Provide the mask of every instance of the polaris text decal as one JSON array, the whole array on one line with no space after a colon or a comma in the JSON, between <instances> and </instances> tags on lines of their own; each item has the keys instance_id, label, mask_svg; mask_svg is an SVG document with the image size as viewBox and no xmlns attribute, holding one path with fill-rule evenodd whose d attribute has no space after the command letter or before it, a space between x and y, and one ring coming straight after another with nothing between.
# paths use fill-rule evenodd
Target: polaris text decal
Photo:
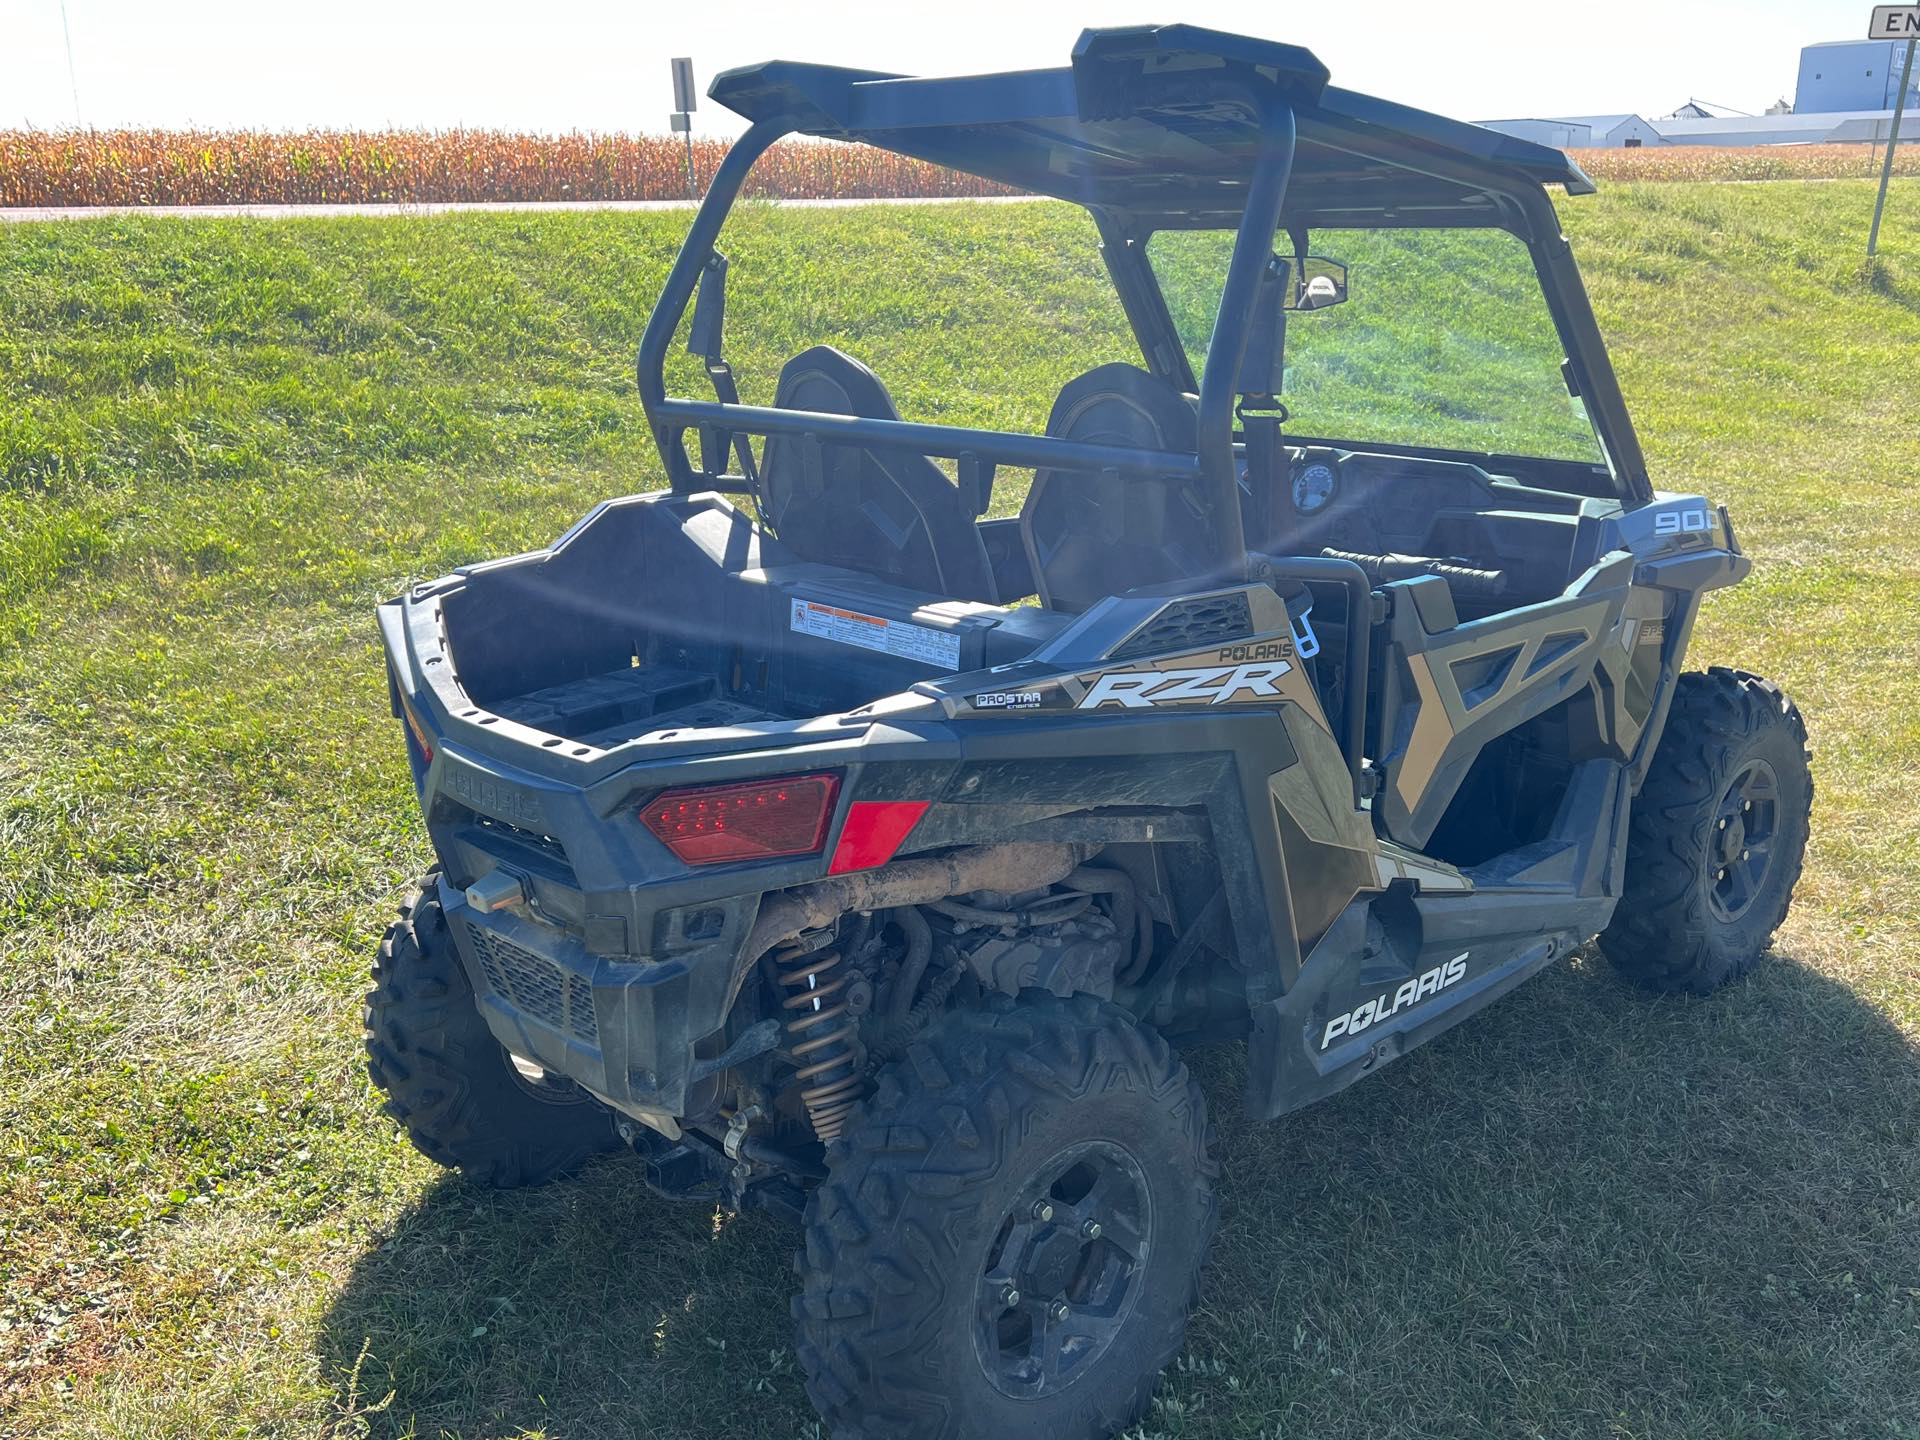
<instances>
[{"instance_id":1,"label":"polaris text decal","mask_svg":"<svg viewBox=\"0 0 1920 1440\"><path fill-rule=\"evenodd\" d=\"M482 813L523 828L539 828L546 823L541 796L485 776L472 774L462 769L453 769L450 775L449 787L460 800Z\"/></svg>"},{"instance_id":2,"label":"polaris text decal","mask_svg":"<svg viewBox=\"0 0 1920 1440\"><path fill-rule=\"evenodd\" d=\"M1335 1015L1326 1026L1320 1047L1323 1051L1337 1038L1357 1034L1390 1017L1407 1007L1436 994L1464 978L1470 951L1465 951L1440 965L1402 983L1391 995L1383 994L1362 1004L1350 1012Z\"/></svg>"},{"instance_id":3,"label":"polaris text decal","mask_svg":"<svg viewBox=\"0 0 1920 1440\"><path fill-rule=\"evenodd\" d=\"M1223 704L1238 698L1280 698L1276 682L1294 668L1288 660L1272 661L1180 669L1110 672L1099 676L1079 703L1078 708L1095 709L1108 705L1130 708L1143 708L1166 704Z\"/></svg>"}]
</instances>

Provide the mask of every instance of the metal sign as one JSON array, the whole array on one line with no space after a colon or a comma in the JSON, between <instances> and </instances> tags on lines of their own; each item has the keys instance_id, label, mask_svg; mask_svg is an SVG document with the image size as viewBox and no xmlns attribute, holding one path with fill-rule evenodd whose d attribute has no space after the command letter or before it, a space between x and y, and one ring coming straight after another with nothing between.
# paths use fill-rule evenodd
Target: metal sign
<instances>
[{"instance_id":1,"label":"metal sign","mask_svg":"<svg viewBox=\"0 0 1920 1440\"><path fill-rule=\"evenodd\" d=\"M690 115L697 103L691 58L677 57L670 60L675 108L669 119L672 132L681 134L685 142L685 155L689 199L697 200L699 192L695 167Z\"/></svg>"},{"instance_id":2,"label":"metal sign","mask_svg":"<svg viewBox=\"0 0 1920 1440\"><path fill-rule=\"evenodd\" d=\"M1874 7L1869 33L1870 39L1912 39L1920 36L1920 5L1883 5Z\"/></svg>"},{"instance_id":3,"label":"metal sign","mask_svg":"<svg viewBox=\"0 0 1920 1440\"><path fill-rule=\"evenodd\" d=\"M1869 260L1875 256L1896 149L1898 145L1916 53L1920 48L1920 5L1910 6L1878 6L1873 10L1871 38L1905 38L1907 42L1899 85L1895 90L1890 131L1867 246Z\"/></svg>"}]
</instances>

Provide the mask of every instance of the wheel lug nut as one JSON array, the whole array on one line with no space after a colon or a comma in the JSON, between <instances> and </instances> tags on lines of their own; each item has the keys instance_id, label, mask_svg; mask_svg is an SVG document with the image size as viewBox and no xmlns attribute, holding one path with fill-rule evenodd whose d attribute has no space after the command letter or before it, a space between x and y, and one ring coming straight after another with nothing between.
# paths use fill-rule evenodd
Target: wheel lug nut
<instances>
[{"instance_id":1,"label":"wheel lug nut","mask_svg":"<svg viewBox=\"0 0 1920 1440\"><path fill-rule=\"evenodd\" d=\"M1099 1222L1095 1220L1088 1220L1082 1226L1080 1231L1082 1238L1090 1241L1098 1239L1103 1231Z\"/></svg>"},{"instance_id":2,"label":"wheel lug nut","mask_svg":"<svg viewBox=\"0 0 1920 1440\"><path fill-rule=\"evenodd\" d=\"M1723 817L1718 820L1718 827L1720 830L1724 830L1728 827L1728 822L1727 818Z\"/></svg>"},{"instance_id":3,"label":"wheel lug nut","mask_svg":"<svg viewBox=\"0 0 1920 1440\"><path fill-rule=\"evenodd\" d=\"M1048 1201L1043 1199L1035 1203L1031 1211L1033 1219L1042 1223L1051 1222L1054 1216L1054 1206Z\"/></svg>"},{"instance_id":4,"label":"wheel lug nut","mask_svg":"<svg viewBox=\"0 0 1920 1440\"><path fill-rule=\"evenodd\" d=\"M1740 859L1744 861L1750 858L1750 850L1742 848Z\"/></svg>"},{"instance_id":5,"label":"wheel lug nut","mask_svg":"<svg viewBox=\"0 0 1920 1440\"><path fill-rule=\"evenodd\" d=\"M1003 1288L1000 1297L1001 1304L1008 1310L1018 1306L1022 1296L1016 1287L1010 1285Z\"/></svg>"},{"instance_id":6,"label":"wheel lug nut","mask_svg":"<svg viewBox=\"0 0 1920 1440\"><path fill-rule=\"evenodd\" d=\"M1068 1318L1069 1308L1064 1299L1053 1303L1049 1308L1049 1318L1056 1323L1063 1322Z\"/></svg>"},{"instance_id":7,"label":"wheel lug nut","mask_svg":"<svg viewBox=\"0 0 1920 1440\"><path fill-rule=\"evenodd\" d=\"M1751 811L1754 803L1750 800L1743 801L1743 812Z\"/></svg>"}]
</instances>

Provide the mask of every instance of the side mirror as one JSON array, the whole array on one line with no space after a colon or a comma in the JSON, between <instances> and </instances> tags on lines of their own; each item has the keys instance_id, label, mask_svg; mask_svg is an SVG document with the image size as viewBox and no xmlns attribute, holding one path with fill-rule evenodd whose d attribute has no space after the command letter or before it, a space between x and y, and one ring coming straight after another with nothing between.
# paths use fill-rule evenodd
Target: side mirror
<instances>
[{"instance_id":1,"label":"side mirror","mask_svg":"<svg viewBox=\"0 0 1920 1440\"><path fill-rule=\"evenodd\" d=\"M1343 303L1348 299L1348 270L1343 263L1322 257L1309 256L1297 262L1296 282L1289 294L1284 308L1301 311L1319 310Z\"/></svg>"}]
</instances>

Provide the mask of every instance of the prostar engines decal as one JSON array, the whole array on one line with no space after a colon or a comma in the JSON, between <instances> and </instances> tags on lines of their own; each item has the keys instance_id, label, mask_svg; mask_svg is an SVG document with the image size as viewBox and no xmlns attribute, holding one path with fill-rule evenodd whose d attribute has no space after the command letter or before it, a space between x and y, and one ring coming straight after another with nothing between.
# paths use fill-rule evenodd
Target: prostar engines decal
<instances>
[{"instance_id":1,"label":"prostar engines decal","mask_svg":"<svg viewBox=\"0 0 1920 1440\"><path fill-rule=\"evenodd\" d=\"M1404 982L1395 990L1366 1001L1351 1011L1335 1015L1326 1026L1319 1046L1323 1051L1339 1038L1357 1034L1391 1017L1405 1008L1437 994L1465 977L1470 951L1463 951L1448 961Z\"/></svg>"},{"instance_id":2,"label":"prostar engines decal","mask_svg":"<svg viewBox=\"0 0 1920 1440\"><path fill-rule=\"evenodd\" d=\"M1223 704L1238 698L1279 698L1277 682L1294 668L1288 659L1260 662L1175 669L1110 672L1100 675L1077 705L1081 709L1097 709L1110 704L1131 709L1166 704Z\"/></svg>"},{"instance_id":3,"label":"prostar engines decal","mask_svg":"<svg viewBox=\"0 0 1920 1440\"><path fill-rule=\"evenodd\" d=\"M972 707L978 710L1001 709L1028 709L1041 707L1044 699L1043 693L1037 689L980 691L969 698Z\"/></svg>"}]
</instances>

